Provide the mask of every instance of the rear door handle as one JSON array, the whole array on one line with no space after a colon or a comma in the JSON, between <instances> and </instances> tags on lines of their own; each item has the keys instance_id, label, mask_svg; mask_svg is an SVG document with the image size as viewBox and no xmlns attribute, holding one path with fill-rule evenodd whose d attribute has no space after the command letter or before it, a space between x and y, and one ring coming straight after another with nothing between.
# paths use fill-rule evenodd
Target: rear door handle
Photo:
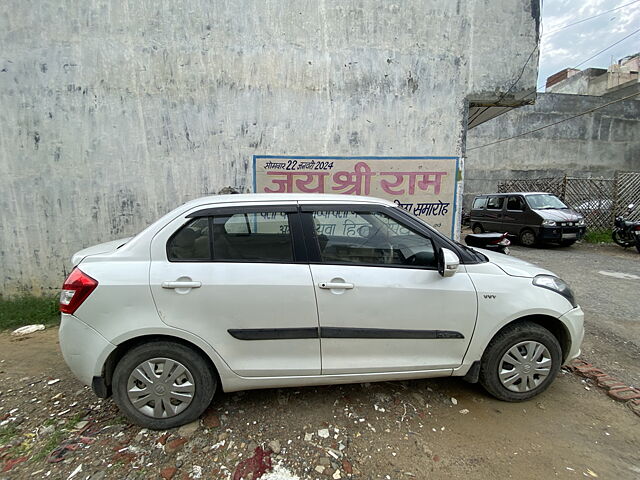
<instances>
[{"instance_id":1,"label":"rear door handle","mask_svg":"<svg viewBox=\"0 0 640 480\"><path fill-rule=\"evenodd\" d=\"M174 281L170 282L164 282L161 284L162 288L170 289L187 288L198 288L202 286L201 282L193 281Z\"/></svg>"},{"instance_id":2,"label":"rear door handle","mask_svg":"<svg viewBox=\"0 0 640 480\"><path fill-rule=\"evenodd\" d=\"M338 282L322 282L318 284L319 288L324 289L351 289L355 288L353 283Z\"/></svg>"}]
</instances>

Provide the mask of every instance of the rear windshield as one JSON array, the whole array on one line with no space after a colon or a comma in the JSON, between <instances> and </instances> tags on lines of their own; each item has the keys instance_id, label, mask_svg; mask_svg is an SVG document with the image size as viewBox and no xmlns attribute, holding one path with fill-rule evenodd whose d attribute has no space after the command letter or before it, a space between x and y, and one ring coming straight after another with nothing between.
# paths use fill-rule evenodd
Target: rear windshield
<instances>
[{"instance_id":1,"label":"rear windshield","mask_svg":"<svg viewBox=\"0 0 640 480\"><path fill-rule=\"evenodd\" d=\"M568 207L559 199L555 195L547 194L537 194L533 195L527 195L526 198L527 202L532 209L567 209Z\"/></svg>"}]
</instances>

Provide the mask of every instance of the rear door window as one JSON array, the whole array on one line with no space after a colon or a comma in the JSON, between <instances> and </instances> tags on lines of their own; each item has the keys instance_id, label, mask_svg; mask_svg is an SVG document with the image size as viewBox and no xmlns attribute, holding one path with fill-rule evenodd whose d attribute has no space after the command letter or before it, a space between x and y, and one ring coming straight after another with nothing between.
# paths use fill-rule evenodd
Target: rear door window
<instances>
[{"instance_id":1,"label":"rear door window","mask_svg":"<svg viewBox=\"0 0 640 480\"><path fill-rule=\"evenodd\" d=\"M503 207L504 201L504 197L500 196L495 196L497 197L489 197L486 208L490 210L501 210Z\"/></svg>"},{"instance_id":2,"label":"rear door window","mask_svg":"<svg viewBox=\"0 0 640 480\"><path fill-rule=\"evenodd\" d=\"M245 212L227 215L214 216L212 221L213 239L213 261L251 262L279 262L290 263L294 262L293 249L293 244L290 231L289 213L281 212Z\"/></svg>"},{"instance_id":3,"label":"rear door window","mask_svg":"<svg viewBox=\"0 0 640 480\"><path fill-rule=\"evenodd\" d=\"M472 209L484 209L486 205L487 201L487 197L483 197L479 198L476 198L473 203Z\"/></svg>"},{"instance_id":4,"label":"rear door window","mask_svg":"<svg viewBox=\"0 0 640 480\"><path fill-rule=\"evenodd\" d=\"M195 219L184 226L175 234L169 239L167 246L167 256L170 261L209 261L211 258L210 241L209 222L208 218L204 217Z\"/></svg>"}]
</instances>

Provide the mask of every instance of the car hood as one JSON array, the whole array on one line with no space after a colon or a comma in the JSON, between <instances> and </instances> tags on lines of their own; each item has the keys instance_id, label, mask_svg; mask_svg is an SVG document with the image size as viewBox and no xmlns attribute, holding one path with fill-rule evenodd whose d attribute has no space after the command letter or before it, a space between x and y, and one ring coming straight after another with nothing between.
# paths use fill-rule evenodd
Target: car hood
<instances>
[{"instance_id":1,"label":"car hood","mask_svg":"<svg viewBox=\"0 0 640 480\"><path fill-rule=\"evenodd\" d=\"M88 256L100 254L107 253L114 251L119 247L128 242L132 237L128 237L126 238L120 239L95 245L84 249L77 252L73 255L71 259L72 267L76 266L83 260Z\"/></svg>"},{"instance_id":2,"label":"car hood","mask_svg":"<svg viewBox=\"0 0 640 480\"><path fill-rule=\"evenodd\" d=\"M473 248L483 254L489 259L489 261L497 266L507 274L511 276L530 278L543 274L557 276L552 272L525 261L512 256L494 252L485 249Z\"/></svg>"},{"instance_id":3,"label":"car hood","mask_svg":"<svg viewBox=\"0 0 640 480\"><path fill-rule=\"evenodd\" d=\"M569 209L535 209L534 211L539 215L545 220L550 220L558 222L574 222L579 220L584 217L573 210Z\"/></svg>"}]
</instances>

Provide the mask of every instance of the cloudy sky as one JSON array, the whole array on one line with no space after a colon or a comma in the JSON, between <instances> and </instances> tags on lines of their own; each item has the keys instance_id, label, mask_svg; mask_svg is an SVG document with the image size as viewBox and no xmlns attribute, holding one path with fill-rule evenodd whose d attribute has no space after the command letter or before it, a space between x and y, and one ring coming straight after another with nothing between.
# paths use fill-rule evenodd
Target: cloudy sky
<instances>
[{"instance_id":1,"label":"cloudy sky","mask_svg":"<svg viewBox=\"0 0 640 480\"><path fill-rule=\"evenodd\" d=\"M567 67L574 67L594 54L625 37L640 28L640 0L543 0L542 40L539 70L538 87L544 84L547 77ZM577 68L583 69L593 67L605 68L620 58L640 51L640 32L639 32ZM561 27L624 5L627 6L566 28Z\"/></svg>"}]
</instances>

